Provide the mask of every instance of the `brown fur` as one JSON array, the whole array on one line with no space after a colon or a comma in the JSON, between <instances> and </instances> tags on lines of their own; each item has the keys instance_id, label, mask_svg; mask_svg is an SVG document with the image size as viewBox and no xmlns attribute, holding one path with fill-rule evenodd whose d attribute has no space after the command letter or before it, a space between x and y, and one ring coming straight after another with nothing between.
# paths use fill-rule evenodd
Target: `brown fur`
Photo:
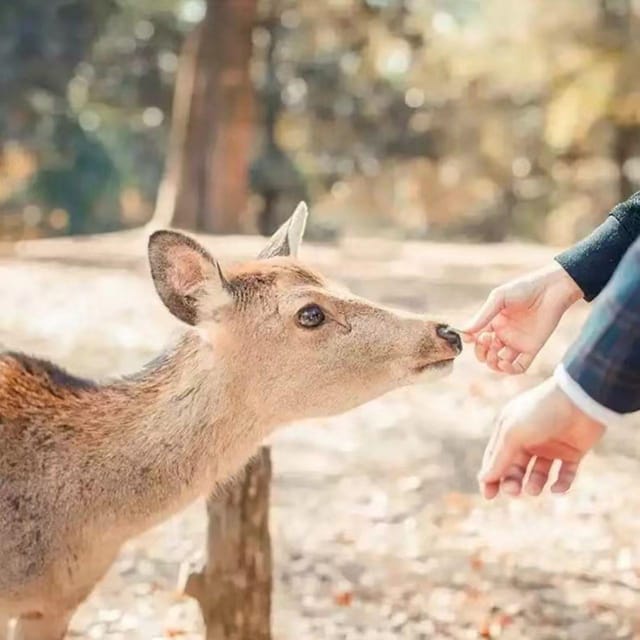
<instances>
[{"instance_id":1,"label":"brown fur","mask_svg":"<svg viewBox=\"0 0 640 640\"><path fill-rule=\"evenodd\" d=\"M150 241L150 264L156 288L172 313L191 326L176 343L137 374L102 384L74 377L51 363L15 353L0 354L0 640L6 640L5 621L17 616L19 640L61 640L71 615L108 568L123 543L232 477L255 451L261 440L278 426L297 419L340 412L401 385L413 383L425 368L440 376L441 362L453 359L460 349L436 335L436 325L416 316L390 311L344 293L291 257L273 257L224 270L194 240L173 232L158 232ZM303 223L294 216L269 245L269 257L296 250ZM321 305L327 321L315 329L300 328L296 320L299 309L310 303Z\"/></svg>"}]
</instances>

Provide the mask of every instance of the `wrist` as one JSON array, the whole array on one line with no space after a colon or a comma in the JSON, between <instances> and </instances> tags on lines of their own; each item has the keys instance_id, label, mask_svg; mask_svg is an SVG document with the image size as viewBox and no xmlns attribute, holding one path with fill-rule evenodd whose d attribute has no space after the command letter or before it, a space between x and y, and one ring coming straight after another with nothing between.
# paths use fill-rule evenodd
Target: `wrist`
<instances>
[{"instance_id":1,"label":"wrist","mask_svg":"<svg viewBox=\"0 0 640 640\"><path fill-rule=\"evenodd\" d=\"M581 409L559 384L554 378L551 378L550 387L550 392L556 402L557 406L561 407L561 413L565 416L567 421L578 427L582 425L599 422Z\"/></svg>"},{"instance_id":2,"label":"wrist","mask_svg":"<svg viewBox=\"0 0 640 640\"><path fill-rule=\"evenodd\" d=\"M564 304L566 310L576 302L584 297L584 293L575 281L563 267L558 263L554 261L547 269L547 277L549 282L549 286Z\"/></svg>"},{"instance_id":3,"label":"wrist","mask_svg":"<svg viewBox=\"0 0 640 640\"><path fill-rule=\"evenodd\" d=\"M560 435L570 446L584 453L594 445L602 436L605 432L606 428L604 424L593 416L586 412L582 408L553 376L542 383L543 394L541 404L545 406L546 415L553 434Z\"/></svg>"},{"instance_id":4,"label":"wrist","mask_svg":"<svg viewBox=\"0 0 640 640\"><path fill-rule=\"evenodd\" d=\"M555 390L559 391L566 400L568 409L571 413L570 418L578 424L585 423L597 424L603 428L617 423L620 418L618 414L600 404L588 395L577 382L570 377L562 363L556 367L550 382Z\"/></svg>"}]
</instances>

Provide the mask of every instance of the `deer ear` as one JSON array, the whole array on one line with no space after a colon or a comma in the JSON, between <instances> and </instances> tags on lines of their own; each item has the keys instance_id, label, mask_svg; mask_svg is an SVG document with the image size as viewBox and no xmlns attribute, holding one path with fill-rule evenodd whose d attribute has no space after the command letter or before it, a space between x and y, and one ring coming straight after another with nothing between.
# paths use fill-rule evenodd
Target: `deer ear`
<instances>
[{"instance_id":1,"label":"deer ear","mask_svg":"<svg viewBox=\"0 0 640 640\"><path fill-rule=\"evenodd\" d=\"M308 215L308 209L306 203L300 202L291 216L273 235L266 246L260 253L258 257L262 259L279 256L297 256L304 232Z\"/></svg>"},{"instance_id":2,"label":"deer ear","mask_svg":"<svg viewBox=\"0 0 640 640\"><path fill-rule=\"evenodd\" d=\"M150 235L148 246L149 260L153 282L161 299L172 314L187 324L194 325L201 321L214 317L217 308L230 301L230 288L217 262L200 244L188 236L176 232L161 230Z\"/></svg>"}]
</instances>

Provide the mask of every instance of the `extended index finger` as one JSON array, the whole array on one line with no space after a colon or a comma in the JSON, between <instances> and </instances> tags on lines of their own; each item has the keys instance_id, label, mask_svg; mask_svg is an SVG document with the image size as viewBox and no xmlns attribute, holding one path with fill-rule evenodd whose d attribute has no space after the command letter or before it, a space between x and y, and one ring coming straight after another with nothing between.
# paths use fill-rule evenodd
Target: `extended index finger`
<instances>
[{"instance_id":1,"label":"extended index finger","mask_svg":"<svg viewBox=\"0 0 640 640\"><path fill-rule=\"evenodd\" d=\"M504 295L498 290L493 290L489 295L485 302L468 324L462 326L461 328L464 333L471 334L476 334L486 327L491 321L504 307Z\"/></svg>"}]
</instances>

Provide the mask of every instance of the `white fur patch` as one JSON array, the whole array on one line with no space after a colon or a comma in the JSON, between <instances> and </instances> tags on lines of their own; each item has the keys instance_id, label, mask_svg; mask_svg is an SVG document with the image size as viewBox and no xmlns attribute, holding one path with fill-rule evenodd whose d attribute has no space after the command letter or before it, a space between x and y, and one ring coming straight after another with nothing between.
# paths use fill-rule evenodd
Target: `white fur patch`
<instances>
[{"instance_id":1,"label":"white fur patch","mask_svg":"<svg viewBox=\"0 0 640 640\"><path fill-rule=\"evenodd\" d=\"M427 368L415 376L415 384L431 383L442 379L450 375L453 370L453 361L448 361L441 364L437 364Z\"/></svg>"}]
</instances>

